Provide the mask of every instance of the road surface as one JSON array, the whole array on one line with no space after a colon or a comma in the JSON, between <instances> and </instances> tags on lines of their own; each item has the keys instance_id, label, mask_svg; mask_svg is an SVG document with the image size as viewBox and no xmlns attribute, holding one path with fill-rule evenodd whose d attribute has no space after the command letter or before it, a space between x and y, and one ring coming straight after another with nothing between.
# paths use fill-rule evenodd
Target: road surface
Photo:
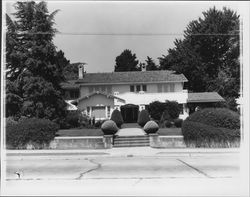
<instances>
[{"instance_id":1,"label":"road surface","mask_svg":"<svg viewBox=\"0 0 250 197\"><path fill-rule=\"evenodd\" d=\"M190 155L186 154L160 154L152 156L135 156L131 155L123 156L108 156L104 154L95 154L91 155L81 154L65 154L39 154L17 155L7 156L6 161L6 181L4 187L4 194L27 195L54 195L120 195L204 195L237 195L241 193L240 172L240 162L239 153L217 153L194 154Z\"/></svg>"}]
</instances>

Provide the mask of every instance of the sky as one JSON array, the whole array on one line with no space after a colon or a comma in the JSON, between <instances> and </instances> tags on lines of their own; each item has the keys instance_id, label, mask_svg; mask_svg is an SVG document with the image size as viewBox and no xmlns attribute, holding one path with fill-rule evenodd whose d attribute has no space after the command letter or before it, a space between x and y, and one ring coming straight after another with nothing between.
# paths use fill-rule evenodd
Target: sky
<instances>
[{"instance_id":1,"label":"sky","mask_svg":"<svg viewBox=\"0 0 250 197\"><path fill-rule=\"evenodd\" d=\"M156 1L158 2L140 1L135 2L129 1L94 1L90 2L82 1L48 1L48 8L50 12L58 9L60 10L55 17L55 28L60 32L54 37L54 42L58 49L63 51L66 57L71 63L82 62L87 63L84 69L88 72L110 72L114 71L115 59L123 50L128 49L135 53L139 62L145 62L147 56L151 57L158 63L157 58L167 54L168 49L174 47L174 40L182 37L184 31L190 21L195 20L202 16L202 12L214 6L219 9L225 6L232 9L240 14L239 2L212 2L208 1L200 2L172 2ZM10 6L14 3L9 3L6 7L7 13L15 10Z\"/></svg>"}]
</instances>

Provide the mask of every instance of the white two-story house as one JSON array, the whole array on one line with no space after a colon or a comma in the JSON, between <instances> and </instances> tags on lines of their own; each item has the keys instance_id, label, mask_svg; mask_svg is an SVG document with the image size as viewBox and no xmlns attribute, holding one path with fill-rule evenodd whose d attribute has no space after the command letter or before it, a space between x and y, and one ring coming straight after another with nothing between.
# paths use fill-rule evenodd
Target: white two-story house
<instances>
[{"instance_id":1,"label":"white two-story house","mask_svg":"<svg viewBox=\"0 0 250 197\"><path fill-rule=\"evenodd\" d=\"M138 112L143 109L147 109L148 105L152 102L156 101L165 102L166 100L178 102L181 109L180 118L185 119L189 114L189 110L187 106L188 99L189 98L188 91L184 89L184 83L189 82L183 74L176 74L172 71L161 70L159 71L146 71L144 66L141 71L127 72L94 73L84 73L84 66L80 64L79 67L79 76L77 80L71 80L63 84L63 88L67 94L68 102L76 104L78 109L90 117L95 117L96 120L109 119L113 110L118 109L120 110L125 122L136 122L138 117ZM216 101L223 100L218 94Z\"/></svg>"}]
</instances>

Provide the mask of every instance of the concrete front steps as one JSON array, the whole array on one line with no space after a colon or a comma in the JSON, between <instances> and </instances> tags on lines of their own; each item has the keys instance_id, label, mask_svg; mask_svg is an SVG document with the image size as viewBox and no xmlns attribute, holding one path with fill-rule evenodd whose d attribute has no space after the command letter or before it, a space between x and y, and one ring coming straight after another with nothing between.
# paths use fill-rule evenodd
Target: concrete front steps
<instances>
[{"instance_id":1,"label":"concrete front steps","mask_svg":"<svg viewBox=\"0 0 250 197\"><path fill-rule=\"evenodd\" d=\"M149 143L149 136L147 135L141 135L139 136L117 136L114 138L114 142L113 147L143 147L151 145Z\"/></svg>"}]
</instances>

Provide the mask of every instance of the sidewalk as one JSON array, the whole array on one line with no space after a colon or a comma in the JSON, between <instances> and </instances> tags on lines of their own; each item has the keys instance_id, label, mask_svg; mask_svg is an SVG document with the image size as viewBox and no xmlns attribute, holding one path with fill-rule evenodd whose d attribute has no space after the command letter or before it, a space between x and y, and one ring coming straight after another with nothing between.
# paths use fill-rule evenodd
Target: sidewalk
<instances>
[{"instance_id":1,"label":"sidewalk","mask_svg":"<svg viewBox=\"0 0 250 197\"><path fill-rule=\"evenodd\" d=\"M39 155L43 156L44 155L75 155L98 156L118 156L122 157L145 156L174 156L180 154L184 154L188 156L194 155L205 154L223 154L236 153L240 153L240 148L216 148L218 149L212 148L179 148L174 149L170 148L160 149L148 147L130 147L128 148L123 148L101 149L96 149L74 150L6 150L7 157L8 156L12 156L25 155L29 156Z\"/></svg>"}]
</instances>

